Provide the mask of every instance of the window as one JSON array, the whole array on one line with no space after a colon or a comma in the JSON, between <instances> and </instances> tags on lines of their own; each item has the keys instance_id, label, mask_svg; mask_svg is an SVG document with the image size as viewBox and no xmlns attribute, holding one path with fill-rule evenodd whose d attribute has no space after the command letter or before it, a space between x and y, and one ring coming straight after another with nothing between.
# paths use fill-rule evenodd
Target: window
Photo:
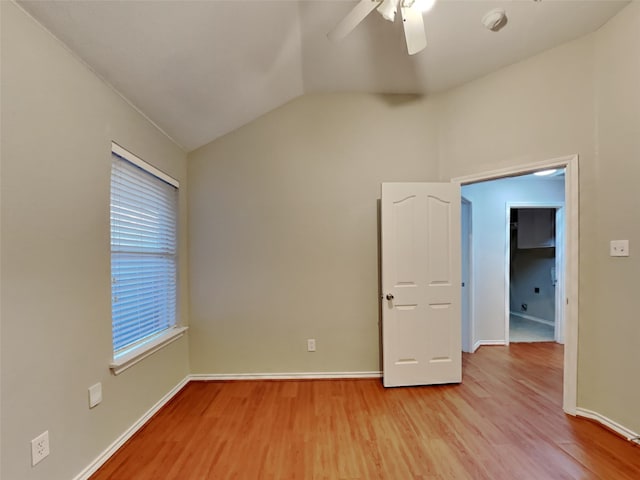
<instances>
[{"instance_id":1,"label":"window","mask_svg":"<svg viewBox=\"0 0 640 480\"><path fill-rule=\"evenodd\" d=\"M164 345L185 329L176 332L177 250L177 224L178 182L117 145L113 143L112 158L110 212L111 234L112 337L113 341L114 361L111 367L117 373Z\"/></svg>"}]
</instances>

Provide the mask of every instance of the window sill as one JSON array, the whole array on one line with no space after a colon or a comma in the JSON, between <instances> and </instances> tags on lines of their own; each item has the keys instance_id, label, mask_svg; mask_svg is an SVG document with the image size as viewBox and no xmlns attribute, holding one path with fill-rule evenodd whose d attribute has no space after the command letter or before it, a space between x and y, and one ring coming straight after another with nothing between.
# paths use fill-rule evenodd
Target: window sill
<instances>
[{"instance_id":1,"label":"window sill","mask_svg":"<svg viewBox=\"0 0 640 480\"><path fill-rule=\"evenodd\" d=\"M154 337L130 350L124 352L117 357L113 361L109 366L113 374L117 375L121 373L150 355L163 348L183 336L188 327L175 327Z\"/></svg>"}]
</instances>

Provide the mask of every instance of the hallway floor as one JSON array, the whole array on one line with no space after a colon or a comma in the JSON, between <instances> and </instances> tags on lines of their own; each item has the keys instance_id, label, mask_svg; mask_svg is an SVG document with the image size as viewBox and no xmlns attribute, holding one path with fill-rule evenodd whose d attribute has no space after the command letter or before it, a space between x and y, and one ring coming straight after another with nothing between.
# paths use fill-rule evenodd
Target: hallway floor
<instances>
[{"instance_id":1,"label":"hallway floor","mask_svg":"<svg viewBox=\"0 0 640 480\"><path fill-rule=\"evenodd\" d=\"M514 343L525 342L537 342L554 341L554 327L534 321L522 318L514 315L510 315L510 325L509 340Z\"/></svg>"}]
</instances>

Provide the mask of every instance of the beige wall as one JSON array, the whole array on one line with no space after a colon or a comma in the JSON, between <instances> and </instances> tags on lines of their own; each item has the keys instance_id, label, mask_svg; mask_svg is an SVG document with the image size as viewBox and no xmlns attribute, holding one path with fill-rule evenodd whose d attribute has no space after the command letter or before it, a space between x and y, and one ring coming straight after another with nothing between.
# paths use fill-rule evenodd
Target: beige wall
<instances>
[{"instance_id":1,"label":"beige wall","mask_svg":"<svg viewBox=\"0 0 640 480\"><path fill-rule=\"evenodd\" d=\"M640 223L638 219L640 200L638 182L640 175L640 2L635 1L598 32L596 38L596 90L597 152L595 187L597 196L595 248L593 277L588 280L593 296L585 299L580 337L579 401L581 406L598 412L640 433L640 391L638 350L640 346L640 324L636 299L638 295L638 273L640 269ZM629 238L631 256L627 258L612 258L608 256L609 240Z\"/></svg>"},{"instance_id":2,"label":"beige wall","mask_svg":"<svg viewBox=\"0 0 640 480\"><path fill-rule=\"evenodd\" d=\"M432 103L419 97L346 95L308 95L292 102L262 118L198 150L189 155L191 290L191 364L193 373L379 371L377 204L381 181L425 181L437 179L437 150ZM306 338L317 339L317 352L306 352Z\"/></svg>"},{"instance_id":3,"label":"beige wall","mask_svg":"<svg viewBox=\"0 0 640 480\"><path fill-rule=\"evenodd\" d=\"M186 183L186 155L135 111L11 2L1 1L2 29L1 259L2 453L0 476L7 480L69 480L91 463L100 453L188 374L187 338L181 339L116 377L107 369L111 358L109 217L110 143L112 139ZM30 464L30 440L48 429L52 454L33 469ZM186 190L181 191L181 290L186 294ZM88 407L88 386L102 381L104 402L90 411ZM182 296L181 318L187 317L187 296Z\"/></svg>"},{"instance_id":4,"label":"beige wall","mask_svg":"<svg viewBox=\"0 0 640 480\"><path fill-rule=\"evenodd\" d=\"M527 60L510 66L440 96L439 137L440 153L439 157L440 177L443 180L498 168L549 159L575 153L580 153L581 164L592 164L594 151L593 62L593 36L586 36Z\"/></svg>"},{"instance_id":5,"label":"beige wall","mask_svg":"<svg viewBox=\"0 0 640 480\"><path fill-rule=\"evenodd\" d=\"M190 206L191 304L192 332L190 350L193 373L324 371L370 371L379 369L377 286L376 200L380 181L440 180L574 154L580 156L580 299L579 406L593 409L640 432L637 406L640 386L633 382L639 333L632 298L634 258L615 262L607 256L607 240L619 235L634 241L633 213L638 202L629 169L636 169L638 154L638 5L636 1L602 30L428 100L369 95L309 95L295 101L189 155ZM318 353L305 353L305 338L318 338ZM626 215L610 214L609 209L619 204ZM617 314L616 329L610 329L611 311ZM615 167L605 173L603 165Z\"/></svg>"}]
</instances>

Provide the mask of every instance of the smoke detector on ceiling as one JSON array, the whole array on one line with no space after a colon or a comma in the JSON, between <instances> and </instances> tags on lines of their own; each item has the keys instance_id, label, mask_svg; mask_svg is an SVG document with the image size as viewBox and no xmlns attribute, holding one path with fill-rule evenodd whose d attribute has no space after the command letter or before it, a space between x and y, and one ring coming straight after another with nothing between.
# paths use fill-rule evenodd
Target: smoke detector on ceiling
<instances>
[{"instance_id":1,"label":"smoke detector on ceiling","mask_svg":"<svg viewBox=\"0 0 640 480\"><path fill-rule=\"evenodd\" d=\"M497 8L488 12L482 19L482 23L487 29L491 31L496 32L503 28L507 23L508 20L506 14L505 10L501 8Z\"/></svg>"}]
</instances>

